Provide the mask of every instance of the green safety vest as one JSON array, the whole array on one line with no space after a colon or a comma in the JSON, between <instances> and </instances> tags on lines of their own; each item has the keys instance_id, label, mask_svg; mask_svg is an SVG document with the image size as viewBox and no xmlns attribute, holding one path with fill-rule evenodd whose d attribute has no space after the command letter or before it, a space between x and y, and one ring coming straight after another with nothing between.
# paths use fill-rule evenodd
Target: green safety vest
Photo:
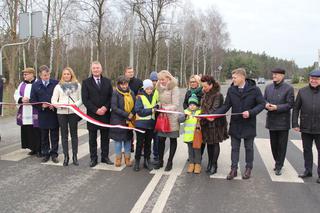
<instances>
[{"instance_id":1,"label":"green safety vest","mask_svg":"<svg viewBox=\"0 0 320 213\"><path fill-rule=\"evenodd\" d=\"M154 92L154 95L153 95L151 103L149 102L148 98L144 95L139 95L141 99L142 103L144 107L144 109L150 109L154 107L158 102L158 100ZM142 117L137 114L136 115L136 120L151 120L151 119L155 120L155 115L153 112L152 114L144 117ZM157 91L156 89L155 91Z\"/></svg>"},{"instance_id":2,"label":"green safety vest","mask_svg":"<svg viewBox=\"0 0 320 213\"><path fill-rule=\"evenodd\" d=\"M152 100L152 102L155 101L156 103L156 105L159 101L159 93L157 89L155 89L154 92Z\"/></svg>"},{"instance_id":3,"label":"green safety vest","mask_svg":"<svg viewBox=\"0 0 320 213\"><path fill-rule=\"evenodd\" d=\"M184 125L184 142L193 142L194 137L194 133L198 119L193 116L200 115L202 110L198 109L189 116L189 119L185 120ZM190 112L190 111L191 110L188 109L184 110L185 113Z\"/></svg>"}]
</instances>

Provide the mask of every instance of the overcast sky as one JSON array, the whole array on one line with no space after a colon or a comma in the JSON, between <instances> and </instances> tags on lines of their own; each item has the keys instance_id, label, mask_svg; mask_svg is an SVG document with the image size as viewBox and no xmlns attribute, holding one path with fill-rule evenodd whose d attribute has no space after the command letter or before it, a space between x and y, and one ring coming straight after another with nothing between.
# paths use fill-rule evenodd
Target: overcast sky
<instances>
[{"instance_id":1,"label":"overcast sky","mask_svg":"<svg viewBox=\"0 0 320 213\"><path fill-rule=\"evenodd\" d=\"M219 11L227 25L228 32L230 33L231 43L229 47L244 50L249 50L259 54L264 51L269 55L295 61L299 67L303 67L311 65L318 60L318 49L320 49L320 0L228 0L191 0L195 6L204 9L210 5L214 5Z\"/></svg>"}]
</instances>

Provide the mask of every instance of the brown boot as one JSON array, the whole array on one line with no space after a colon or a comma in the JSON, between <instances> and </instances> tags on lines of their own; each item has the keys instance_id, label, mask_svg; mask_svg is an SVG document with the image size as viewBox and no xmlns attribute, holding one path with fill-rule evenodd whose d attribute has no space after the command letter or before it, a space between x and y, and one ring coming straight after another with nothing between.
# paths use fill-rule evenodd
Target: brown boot
<instances>
[{"instance_id":1,"label":"brown boot","mask_svg":"<svg viewBox=\"0 0 320 213\"><path fill-rule=\"evenodd\" d=\"M245 172L242 178L245 179L249 179L251 176L251 170L253 169L247 168L246 168Z\"/></svg>"},{"instance_id":2,"label":"brown boot","mask_svg":"<svg viewBox=\"0 0 320 213\"><path fill-rule=\"evenodd\" d=\"M115 157L115 165L116 167L120 167L121 166L122 156L123 155L119 155Z\"/></svg>"},{"instance_id":3,"label":"brown boot","mask_svg":"<svg viewBox=\"0 0 320 213\"><path fill-rule=\"evenodd\" d=\"M132 157L128 156L125 156L125 163L127 167L131 167L132 165L132 163L130 159Z\"/></svg>"},{"instance_id":4,"label":"brown boot","mask_svg":"<svg viewBox=\"0 0 320 213\"><path fill-rule=\"evenodd\" d=\"M227 180L231 180L235 178L233 177L236 177L237 175L237 169L231 169L231 170L227 177Z\"/></svg>"},{"instance_id":5,"label":"brown boot","mask_svg":"<svg viewBox=\"0 0 320 213\"><path fill-rule=\"evenodd\" d=\"M187 173L188 172L189 173L193 173L194 171L195 164L191 163L188 165Z\"/></svg>"},{"instance_id":6,"label":"brown boot","mask_svg":"<svg viewBox=\"0 0 320 213\"><path fill-rule=\"evenodd\" d=\"M201 165L199 164L195 164L194 173L196 174L200 174L201 172Z\"/></svg>"}]
</instances>

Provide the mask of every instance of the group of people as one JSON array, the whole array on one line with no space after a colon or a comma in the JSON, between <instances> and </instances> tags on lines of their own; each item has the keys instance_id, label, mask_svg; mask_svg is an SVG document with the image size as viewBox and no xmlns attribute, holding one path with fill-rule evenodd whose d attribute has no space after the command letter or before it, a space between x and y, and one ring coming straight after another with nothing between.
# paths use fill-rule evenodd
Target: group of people
<instances>
[{"instance_id":1,"label":"group of people","mask_svg":"<svg viewBox=\"0 0 320 213\"><path fill-rule=\"evenodd\" d=\"M188 88L183 103L184 110L181 114L179 99L180 95L177 81L169 71L152 72L149 79L141 80L135 77L133 68L127 67L123 75L119 76L114 87L109 79L102 75L103 71L101 64L97 60L91 64L91 76L80 84L73 70L69 67L64 68L59 81L50 78L50 69L44 65L39 68L39 79L35 79L35 71L32 67L23 70L24 81L20 83L14 95L16 102L20 104L17 115L17 124L21 126L21 139L22 147L31 149L30 155L36 155L43 157L42 162L52 161L58 163L59 128L64 157L63 165L68 167L69 161L68 136L70 130L72 149L72 160L74 165L80 165L77 158L78 144L78 123L81 118L71 110L60 106L60 104L71 104L79 107L83 104L86 108L86 114L96 120L110 125L119 125L141 129L144 133L136 132L135 164L132 165L131 154L133 150L134 133L132 129L124 128L106 128L87 122L87 127L89 134L90 168L98 165L97 141L99 129L101 148L101 162L118 167L122 165L122 158L127 167L133 166L134 171L140 171L140 160L143 155L143 167L149 170L162 168L164 164L164 155L166 140L170 141L169 155L164 170L169 172L173 167L174 157L177 147L177 138L179 137L180 123L184 123L184 132L183 141L188 145L188 165L187 172L197 174L201 173L202 156L206 146L208 154L208 163L206 171L209 175L216 174L218 167L218 159L220 152L220 144L230 136L231 140L231 169L227 177L228 181L236 178L238 169L240 145L243 139L245 150L245 170L242 175L242 179L249 179L253 168L254 150L253 146L256 135L256 117L263 109L267 110L266 126L270 133L270 144L275 163L274 171L276 175L281 175L287 148L288 136L291 125L294 130L301 132L305 165L305 170L299 177L304 178L312 176L313 159L312 154L312 145L314 140L318 151L318 160L320 164L320 95L319 91L320 83L320 70L314 70L309 75L309 85L299 90L295 101L293 87L284 81L285 69L277 68L272 70L273 83L267 86L263 96L255 81L247 78L245 69L239 68L232 71L232 83L227 92L225 99L221 92L219 83L210 75L199 76L191 75ZM161 114L166 116L169 127L169 131L155 130L158 118ZM193 147L195 132L199 128L202 133L202 142L201 147ZM114 143L115 163L109 157L109 144L110 138ZM231 115L229 129L225 114L231 109ZM210 116L200 118L196 116L208 114L222 115L214 117ZM320 183L320 165L318 164L318 178L316 182ZM151 153L153 153L154 162L151 162ZM291 111L293 107L293 113L291 121Z\"/></svg>"}]
</instances>

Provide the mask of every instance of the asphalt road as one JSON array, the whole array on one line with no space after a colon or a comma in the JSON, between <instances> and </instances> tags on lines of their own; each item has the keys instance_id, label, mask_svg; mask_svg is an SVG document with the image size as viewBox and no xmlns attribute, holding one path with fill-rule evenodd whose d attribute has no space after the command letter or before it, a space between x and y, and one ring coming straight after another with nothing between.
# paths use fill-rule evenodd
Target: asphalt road
<instances>
[{"instance_id":1,"label":"asphalt road","mask_svg":"<svg viewBox=\"0 0 320 213\"><path fill-rule=\"evenodd\" d=\"M80 125L79 159L80 167L71 165L67 167L50 163L45 164L41 163L39 158L27 156L27 150L21 150L19 140L20 134L19 129L15 124L14 118L0 118L0 131L2 138L0 145L0 212L120 212L181 212L185 213L194 212L233 212L254 213L261 212L320 213L320 184L315 183L317 176L304 180L298 178L297 174L303 171L303 157L301 149L301 139L298 133L291 131L286 160L282 177L274 176L272 169L273 163L268 137L268 131L264 128L265 122L265 111L258 116L257 126L258 135L255 141L255 156L253 174L252 178L244 181L240 177L228 182L225 178L230 169L230 142L226 141L221 144L221 151L218 164L218 174L209 177L204 171L199 175L190 174L186 173L187 160L187 147L180 139L171 172L166 172L162 170L149 172L143 169L139 172L135 172L130 168L123 167L119 169L99 163L95 170L89 167L88 135L84 125ZM240 169L244 171L244 150L242 146L240 160ZM205 167L207 163L207 156L205 153L202 165ZM316 174L316 156L314 156L314 174ZM222 92L225 93L228 86L222 86ZM110 155L113 155L113 143L111 143ZM181 101L184 95L184 90L181 90ZM260 85L262 92L265 85Z\"/></svg>"}]
</instances>

